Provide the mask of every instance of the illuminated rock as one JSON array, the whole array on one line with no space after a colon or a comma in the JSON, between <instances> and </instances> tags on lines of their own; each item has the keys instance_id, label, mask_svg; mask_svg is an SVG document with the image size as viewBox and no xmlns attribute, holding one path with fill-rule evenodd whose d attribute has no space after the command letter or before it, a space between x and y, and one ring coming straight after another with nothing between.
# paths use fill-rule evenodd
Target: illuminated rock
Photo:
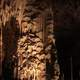
<instances>
[{"instance_id":1,"label":"illuminated rock","mask_svg":"<svg viewBox=\"0 0 80 80\"><path fill-rule=\"evenodd\" d=\"M10 17L14 16L16 19L18 23L17 22L18 26L17 27L19 28L20 32L19 37L17 43L17 47L16 56L11 57L18 60L14 63L18 65L16 67L15 65L14 71L15 73L13 74L17 75L17 79L24 80L46 80L46 75L47 77L45 70L46 72L46 58L49 62L51 59L51 54L53 54L55 58L54 52L56 55L56 51L54 50L52 50L52 45L56 46L55 45L55 40L53 34L54 36L53 31L53 18L52 20L53 16L53 11L50 10L52 10L50 6L48 6L46 1L44 0L42 0L39 2L35 0L22 0L24 1L20 0L11 0L10 6L6 6L5 9L0 11L1 15L0 15L2 18L1 17L2 21L2 22L5 26L7 21L8 22L10 18ZM55 74L60 71L58 66L56 70L55 68ZM55 77L55 80L59 78ZM51 68L53 68L57 67L55 66L53 67ZM51 64L56 64L54 63L53 63ZM55 62L54 60L53 62ZM51 74L50 72L49 74ZM50 80L52 80L51 78ZM53 52L50 52L51 51ZM19 71L16 71L17 70Z\"/></svg>"}]
</instances>

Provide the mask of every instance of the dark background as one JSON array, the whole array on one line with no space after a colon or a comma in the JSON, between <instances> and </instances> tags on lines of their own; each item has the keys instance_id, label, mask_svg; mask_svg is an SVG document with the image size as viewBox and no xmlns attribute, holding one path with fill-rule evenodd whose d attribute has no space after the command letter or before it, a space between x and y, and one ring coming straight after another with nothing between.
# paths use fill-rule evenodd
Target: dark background
<instances>
[{"instance_id":1,"label":"dark background","mask_svg":"<svg viewBox=\"0 0 80 80\"><path fill-rule=\"evenodd\" d=\"M73 80L80 80L80 1L78 0L55 0L54 3L55 1L54 8L54 17L55 31L56 45L58 52L58 59L61 69L61 74L63 71L64 75L65 80L71 80L71 65L72 63L72 67L73 73L72 71L73 76ZM71 60L72 58L72 62Z\"/></svg>"}]
</instances>

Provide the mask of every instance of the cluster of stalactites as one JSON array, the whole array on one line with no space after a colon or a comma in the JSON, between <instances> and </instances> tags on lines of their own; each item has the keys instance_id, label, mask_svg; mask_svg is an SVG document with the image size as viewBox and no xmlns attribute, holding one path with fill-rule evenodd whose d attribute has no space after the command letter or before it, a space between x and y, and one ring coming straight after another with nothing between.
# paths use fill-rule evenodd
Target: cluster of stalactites
<instances>
[{"instance_id":1,"label":"cluster of stalactites","mask_svg":"<svg viewBox=\"0 0 80 80\"><path fill-rule=\"evenodd\" d=\"M30 18L29 16L27 17L26 15L25 19L26 18L25 22L23 19L22 26L22 36L19 40L18 45L18 51L17 49L18 58L19 62L18 60L18 78L21 79L28 79L41 80L39 79L44 80L46 80L46 76L50 76L49 72L47 75L46 69L47 69L46 67L47 63L46 65L47 61L46 63L47 60L50 65L51 63L51 54L53 54L56 58L57 59L56 55L55 42L53 30L53 18L51 14L52 13L48 14L44 17L43 18L44 14L42 16L38 17L34 20L30 20L32 21L30 22L27 21L31 19ZM55 65L53 65L54 70L53 72L54 74L52 78L49 79L59 80L57 79L59 79L60 69L59 71L59 66L57 61L58 60L54 61ZM46 10L48 10L47 8ZM39 23L38 21L39 19ZM40 24L41 22L41 26ZM44 45L45 44L47 45ZM54 52L51 52L52 51Z\"/></svg>"},{"instance_id":2,"label":"cluster of stalactites","mask_svg":"<svg viewBox=\"0 0 80 80\"><path fill-rule=\"evenodd\" d=\"M18 78L22 80L25 79L31 80L29 79L37 80L41 80L39 79L43 80L47 80L45 78L46 71L45 73L46 65L46 60L45 62L46 58L45 52L44 50L42 36L43 32L41 27L40 26L40 22L37 21L38 20L40 21L40 17L37 18L37 20L31 20L31 17L29 12L27 15L27 12L25 13L26 15L22 20L21 29L22 36L18 41L18 47L17 51L18 59ZM33 8L28 8L31 9Z\"/></svg>"},{"instance_id":3,"label":"cluster of stalactites","mask_svg":"<svg viewBox=\"0 0 80 80\"><path fill-rule=\"evenodd\" d=\"M19 17L18 21L20 25L20 21L22 18L23 13L21 12L23 12L26 1L25 0L21 1L23 0L1 0L0 5L0 23L4 25L5 27L6 22L8 22L9 21L11 17L15 17L17 21L17 17L19 16Z\"/></svg>"}]
</instances>

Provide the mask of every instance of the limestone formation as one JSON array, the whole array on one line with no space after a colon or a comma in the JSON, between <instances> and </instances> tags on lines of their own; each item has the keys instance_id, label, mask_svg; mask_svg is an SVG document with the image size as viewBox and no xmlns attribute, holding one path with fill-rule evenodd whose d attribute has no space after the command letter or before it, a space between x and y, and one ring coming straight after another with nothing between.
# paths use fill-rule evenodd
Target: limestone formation
<instances>
[{"instance_id":1,"label":"limestone formation","mask_svg":"<svg viewBox=\"0 0 80 80\"><path fill-rule=\"evenodd\" d=\"M52 6L49 6L48 8L47 0L41 0L41 2L37 0L11 0L9 4L4 0L2 0L2 1L5 6L3 9L3 4L1 7L0 18L2 21L3 27L4 25L6 29L6 23L9 21L10 21L11 17L14 17L16 20L16 24L15 22L14 28L16 25L18 29L19 27L19 37L16 44L17 44L17 48L15 54L11 55L11 58L14 64L14 79L25 80L47 80L47 78L49 78L49 80L58 80L59 78L60 72L58 63L57 58L56 50L55 45L54 30L53 17L53 13ZM49 70L48 66L51 67L52 73L46 72ZM53 59L55 61L52 61L52 57L50 56L53 56L53 54L55 59ZM51 75L53 72L54 74L52 76ZM8 24L9 25L11 26L12 25ZM49 76L51 76L51 77L47 77ZM56 62L55 60L56 58Z\"/></svg>"}]
</instances>

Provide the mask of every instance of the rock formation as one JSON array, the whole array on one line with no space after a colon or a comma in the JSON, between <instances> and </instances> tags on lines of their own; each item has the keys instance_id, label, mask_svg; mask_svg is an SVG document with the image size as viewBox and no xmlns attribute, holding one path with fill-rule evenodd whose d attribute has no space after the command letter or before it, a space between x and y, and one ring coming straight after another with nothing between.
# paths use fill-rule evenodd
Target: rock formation
<instances>
[{"instance_id":1,"label":"rock formation","mask_svg":"<svg viewBox=\"0 0 80 80\"><path fill-rule=\"evenodd\" d=\"M7 54L7 56L3 58L7 60L2 61L5 62L5 65L3 69L13 70L12 71L12 78L7 79L9 80L13 79L28 80L59 80L60 71L57 58L57 51L55 45L54 28L53 10L52 6L51 1L43 0L40 1L36 0L16 0L2 0L0 7L1 7L0 17L3 31L6 31L6 34L3 32L3 34L1 34L3 37L3 49L4 53L5 54L3 55ZM10 65L8 68L8 64ZM6 39L7 41L7 42L5 41ZM10 36L10 40L9 38ZM10 41L10 45L9 43ZM3 54L2 52L1 54ZM5 68L6 65L6 69ZM7 37L4 37L5 36ZM4 70L3 71L4 73ZM6 74L5 75L6 77Z\"/></svg>"}]
</instances>

